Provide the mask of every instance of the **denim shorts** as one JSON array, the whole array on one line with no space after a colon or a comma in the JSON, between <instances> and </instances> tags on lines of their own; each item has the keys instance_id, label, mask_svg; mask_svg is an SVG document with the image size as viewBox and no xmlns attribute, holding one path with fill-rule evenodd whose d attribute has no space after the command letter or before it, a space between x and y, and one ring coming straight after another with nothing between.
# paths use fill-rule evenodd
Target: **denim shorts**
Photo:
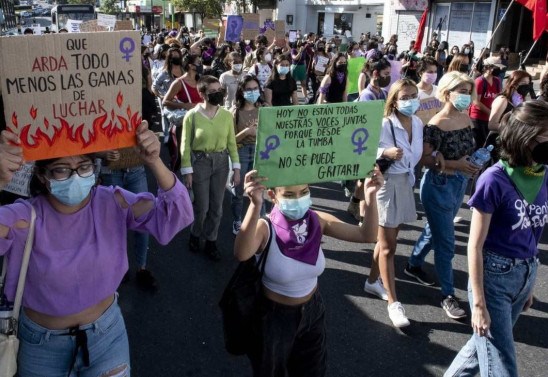
<instances>
[{"instance_id":1,"label":"denim shorts","mask_svg":"<svg viewBox=\"0 0 548 377\"><path fill-rule=\"evenodd\" d=\"M20 315L18 336L20 340L20 344L18 356L18 376L23 377L65 377L69 376L98 377L114 370L124 371L114 375L118 377L130 377L130 364L128 340L125 325L116 297L110 307L94 322L79 327L80 336L73 335L68 329L60 330L50 330L39 325L28 318L22 309ZM87 349L89 353L89 366L85 366L85 350L81 347L77 347L77 337L81 337L84 332L87 339Z\"/></svg>"}]
</instances>

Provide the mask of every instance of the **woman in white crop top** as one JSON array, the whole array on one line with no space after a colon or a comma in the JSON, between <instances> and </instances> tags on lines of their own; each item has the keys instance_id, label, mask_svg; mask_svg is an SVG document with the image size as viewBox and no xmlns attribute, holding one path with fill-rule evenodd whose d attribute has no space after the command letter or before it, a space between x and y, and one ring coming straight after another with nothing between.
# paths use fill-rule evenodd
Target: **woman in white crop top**
<instances>
[{"instance_id":1,"label":"woman in white crop top","mask_svg":"<svg viewBox=\"0 0 548 377\"><path fill-rule=\"evenodd\" d=\"M260 220L265 178L258 177L255 170L246 174L244 188L251 202L235 242L235 255L238 260L245 261L265 251L266 246L271 238L263 279L263 294L254 324L256 329L255 343L248 354L252 364L254 377L276 377L280 376L317 377L325 376L326 370L325 310L317 285L317 277L323 272L325 261L320 244L323 235L351 242L371 243L376 241L378 220L376 204L376 193L385 181L377 168L364 184L366 211L362 227L345 223L328 213L310 210L310 190L308 184L280 187L269 190L268 194L275 205L270 214L270 225L265 220Z\"/></svg>"}]
</instances>

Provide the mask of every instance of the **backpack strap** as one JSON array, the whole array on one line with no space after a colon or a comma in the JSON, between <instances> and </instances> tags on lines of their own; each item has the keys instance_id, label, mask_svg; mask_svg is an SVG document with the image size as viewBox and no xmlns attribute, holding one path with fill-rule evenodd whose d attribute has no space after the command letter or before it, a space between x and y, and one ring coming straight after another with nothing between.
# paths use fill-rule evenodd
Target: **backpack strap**
<instances>
[{"instance_id":1,"label":"backpack strap","mask_svg":"<svg viewBox=\"0 0 548 377\"><path fill-rule=\"evenodd\" d=\"M273 236L273 231L271 222L268 216L264 216L260 218L266 221L269 228L269 236L265 248L262 252L257 262L257 266L258 266L262 276L264 272L264 268L266 263L267 258Z\"/></svg>"}]
</instances>

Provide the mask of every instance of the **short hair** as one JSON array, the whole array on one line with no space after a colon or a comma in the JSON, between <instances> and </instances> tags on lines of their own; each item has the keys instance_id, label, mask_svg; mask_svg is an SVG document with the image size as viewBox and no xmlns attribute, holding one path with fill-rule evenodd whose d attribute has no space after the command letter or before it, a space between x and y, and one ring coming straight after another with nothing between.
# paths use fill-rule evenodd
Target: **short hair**
<instances>
[{"instance_id":1,"label":"short hair","mask_svg":"<svg viewBox=\"0 0 548 377\"><path fill-rule=\"evenodd\" d=\"M507 161L510 166L515 167L524 167L531 166L534 162L532 156L531 145L535 140L539 134L543 133L548 127L546 120L548 112L548 103L541 100L532 100L523 103L515 108L512 112L506 114L502 119L499 132L500 156L502 160Z\"/></svg>"},{"instance_id":2,"label":"short hair","mask_svg":"<svg viewBox=\"0 0 548 377\"><path fill-rule=\"evenodd\" d=\"M45 195L49 193L46 184L39 179L39 176L44 176L46 172L46 166L47 166L64 157L58 157L56 158L39 160L34 163L33 172L32 176L29 182L29 192L31 197L35 197L41 195ZM96 154L90 153L92 154L86 154L81 156L84 157L89 158L92 163L95 163L96 158Z\"/></svg>"},{"instance_id":3,"label":"short hair","mask_svg":"<svg viewBox=\"0 0 548 377\"><path fill-rule=\"evenodd\" d=\"M219 83L219 81L216 77L209 75L204 75L199 79L197 84L197 88L200 93L205 94L209 85L215 83Z\"/></svg>"},{"instance_id":4,"label":"short hair","mask_svg":"<svg viewBox=\"0 0 548 377\"><path fill-rule=\"evenodd\" d=\"M418 62L416 71L419 76L426 71L428 66L435 66L436 68L439 66L438 62L434 58L427 56L425 56Z\"/></svg>"},{"instance_id":5,"label":"short hair","mask_svg":"<svg viewBox=\"0 0 548 377\"><path fill-rule=\"evenodd\" d=\"M467 75L461 72L456 71L452 71L447 73L443 75L438 84L438 88L437 99L444 103L448 101L449 92L453 91L456 87L464 83L471 85L471 90L472 100L475 99L474 80Z\"/></svg>"},{"instance_id":6,"label":"short hair","mask_svg":"<svg viewBox=\"0 0 548 377\"><path fill-rule=\"evenodd\" d=\"M34 34L34 32L32 28L26 28L23 32L24 35L30 34Z\"/></svg>"},{"instance_id":7,"label":"short hair","mask_svg":"<svg viewBox=\"0 0 548 377\"><path fill-rule=\"evenodd\" d=\"M223 63L227 66L230 65L232 69L232 63L235 59L240 58L241 60L241 55L237 52L233 51L233 52L228 53L224 59Z\"/></svg>"},{"instance_id":8,"label":"short hair","mask_svg":"<svg viewBox=\"0 0 548 377\"><path fill-rule=\"evenodd\" d=\"M366 64L367 70L370 74L372 74L374 70L375 71L379 72L384 69L392 67L390 63L385 57L376 60L374 59L369 59Z\"/></svg>"},{"instance_id":9,"label":"short hair","mask_svg":"<svg viewBox=\"0 0 548 377\"><path fill-rule=\"evenodd\" d=\"M384 116L387 117L393 114L396 108L398 94L401 89L405 87L412 87L416 89L418 94L418 89L416 84L413 80L406 78L400 79L394 83L392 85L387 96L385 105L384 110Z\"/></svg>"}]
</instances>

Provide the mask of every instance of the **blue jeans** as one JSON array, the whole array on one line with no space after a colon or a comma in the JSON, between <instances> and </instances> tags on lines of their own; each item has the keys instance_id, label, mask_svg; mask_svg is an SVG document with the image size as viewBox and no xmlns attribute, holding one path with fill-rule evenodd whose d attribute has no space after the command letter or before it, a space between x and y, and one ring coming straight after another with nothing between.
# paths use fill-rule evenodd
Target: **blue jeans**
<instances>
[{"instance_id":1,"label":"blue jeans","mask_svg":"<svg viewBox=\"0 0 548 377\"><path fill-rule=\"evenodd\" d=\"M231 200L231 208L233 217L233 221L242 221L243 196L244 190L243 188L244 184L244 179L246 174L253 169L254 158L255 152L255 144L245 144L240 148L238 149L238 153L241 166L240 176L241 180L239 185L235 187L235 195L232 195Z\"/></svg>"},{"instance_id":2,"label":"blue jeans","mask_svg":"<svg viewBox=\"0 0 548 377\"><path fill-rule=\"evenodd\" d=\"M475 333L459 352L446 372L444 377L461 376L473 376L480 372L481 377L511 377L518 376L515 347L512 330L527 300L532 293L537 272L538 264L538 258L520 259L509 258L484 250L483 267L484 276L483 281L486 304L491 320L490 337L480 337ZM473 310L473 299L471 287L469 283L468 291L470 304Z\"/></svg>"},{"instance_id":3,"label":"blue jeans","mask_svg":"<svg viewBox=\"0 0 548 377\"><path fill-rule=\"evenodd\" d=\"M128 339L124 322L116 297L110 307L95 321L89 324L80 326L79 330L85 331L90 363L89 367L84 367L83 349L79 349L75 359L74 354L76 347L76 336L69 334L69 330L50 330L35 323L26 316L23 309L20 314L19 329L20 348L18 354L18 376L23 377L98 377L116 369L125 369L125 373L118 374L122 377L130 376L130 363Z\"/></svg>"},{"instance_id":4,"label":"blue jeans","mask_svg":"<svg viewBox=\"0 0 548 377\"><path fill-rule=\"evenodd\" d=\"M138 166L140 167L118 170L108 170L104 168L102 169L107 172L101 172L101 176L102 184L106 186L118 186L134 193L148 192L148 185L144 166ZM140 269L146 267L149 241L149 233L134 232L134 250L137 264Z\"/></svg>"},{"instance_id":5,"label":"blue jeans","mask_svg":"<svg viewBox=\"0 0 548 377\"><path fill-rule=\"evenodd\" d=\"M442 296L454 295L452 260L454 256L455 239L453 219L458 212L463 200L467 183L467 178L459 174L453 175L440 174L430 169L422 176L420 194L422 203L424 207L427 220L425 227L414 247L408 263L413 267L421 267L431 249L435 250L434 262L441 289Z\"/></svg>"}]
</instances>

